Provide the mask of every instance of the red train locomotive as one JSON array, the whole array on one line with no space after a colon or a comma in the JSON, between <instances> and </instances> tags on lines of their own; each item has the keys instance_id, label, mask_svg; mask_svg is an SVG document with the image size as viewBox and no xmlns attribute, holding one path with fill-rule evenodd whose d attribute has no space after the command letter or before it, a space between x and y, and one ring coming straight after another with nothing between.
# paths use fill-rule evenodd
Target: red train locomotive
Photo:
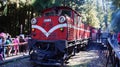
<instances>
[{"instance_id":1,"label":"red train locomotive","mask_svg":"<svg viewBox=\"0 0 120 67\"><path fill-rule=\"evenodd\" d=\"M63 63L66 58L72 54L75 54L75 49L79 50L81 47L82 46L86 45L92 34L91 30L94 31L93 27L90 26L82 23L81 19L81 15L79 14L74 10L68 7L63 7L63 6L61 7L56 7L50 8L43 10L42 15L41 17L34 18L31 20L32 26L32 38L29 42L30 48L30 59L36 63L41 64L54 64L52 65L59 63Z\"/></svg>"}]
</instances>

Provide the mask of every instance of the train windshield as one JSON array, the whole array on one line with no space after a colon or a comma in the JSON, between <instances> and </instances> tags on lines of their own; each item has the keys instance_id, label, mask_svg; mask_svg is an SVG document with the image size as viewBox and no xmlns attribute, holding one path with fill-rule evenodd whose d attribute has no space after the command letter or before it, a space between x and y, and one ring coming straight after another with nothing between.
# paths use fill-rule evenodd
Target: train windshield
<instances>
[{"instance_id":1,"label":"train windshield","mask_svg":"<svg viewBox=\"0 0 120 67\"><path fill-rule=\"evenodd\" d=\"M49 12L45 12L44 15L45 16L54 16L55 14L55 12L53 11L47 11Z\"/></svg>"},{"instance_id":2,"label":"train windshield","mask_svg":"<svg viewBox=\"0 0 120 67\"><path fill-rule=\"evenodd\" d=\"M60 14L62 15L66 15L70 17L71 17L71 13L73 13L69 10L61 10Z\"/></svg>"},{"instance_id":3,"label":"train windshield","mask_svg":"<svg viewBox=\"0 0 120 67\"><path fill-rule=\"evenodd\" d=\"M57 16L66 15L70 17L71 17L72 13L72 11L63 9L61 10L56 10L48 11L44 13L44 16Z\"/></svg>"}]
</instances>

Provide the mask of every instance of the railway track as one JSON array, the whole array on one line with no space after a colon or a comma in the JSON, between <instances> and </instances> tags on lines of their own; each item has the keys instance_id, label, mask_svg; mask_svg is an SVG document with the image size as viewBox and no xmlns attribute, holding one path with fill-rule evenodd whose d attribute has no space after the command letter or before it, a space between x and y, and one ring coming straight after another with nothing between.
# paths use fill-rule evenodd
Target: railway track
<instances>
[{"instance_id":1,"label":"railway track","mask_svg":"<svg viewBox=\"0 0 120 67\"><path fill-rule=\"evenodd\" d=\"M97 44L93 44L90 46L88 46L87 50L83 51L81 51L78 53L76 53L76 55L71 57L67 62L66 61L65 67L105 67L106 63L106 55L105 57L106 53L105 51L107 50L103 50L102 46ZM35 65L31 64L31 61L30 63L29 58L25 58L23 59L17 60L13 62L8 63L1 65L0 66L1 67L49 67L47 66L39 65ZM58 67L56 66L48 66L51 67ZM110 65L108 66L110 67Z\"/></svg>"}]
</instances>

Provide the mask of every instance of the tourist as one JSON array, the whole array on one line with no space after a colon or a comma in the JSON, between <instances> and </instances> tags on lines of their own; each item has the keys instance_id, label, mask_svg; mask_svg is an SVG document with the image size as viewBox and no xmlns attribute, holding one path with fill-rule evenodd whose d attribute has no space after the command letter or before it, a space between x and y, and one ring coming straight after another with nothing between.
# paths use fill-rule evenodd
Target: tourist
<instances>
[{"instance_id":1,"label":"tourist","mask_svg":"<svg viewBox=\"0 0 120 67\"><path fill-rule=\"evenodd\" d=\"M118 43L120 46L120 33L119 31L117 38Z\"/></svg>"},{"instance_id":2,"label":"tourist","mask_svg":"<svg viewBox=\"0 0 120 67\"><path fill-rule=\"evenodd\" d=\"M13 41L14 47L15 52L14 52L16 56L18 54L19 50L19 36L17 36Z\"/></svg>"}]
</instances>

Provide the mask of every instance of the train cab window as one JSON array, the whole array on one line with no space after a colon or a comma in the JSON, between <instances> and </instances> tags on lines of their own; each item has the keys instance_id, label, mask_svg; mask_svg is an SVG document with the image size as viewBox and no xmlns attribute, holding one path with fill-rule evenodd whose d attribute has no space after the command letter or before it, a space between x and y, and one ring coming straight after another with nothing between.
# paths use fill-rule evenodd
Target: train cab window
<instances>
[{"instance_id":1,"label":"train cab window","mask_svg":"<svg viewBox=\"0 0 120 67\"><path fill-rule=\"evenodd\" d=\"M45 11L44 16L54 16L55 14L55 12L53 11L48 11L50 12L46 12Z\"/></svg>"},{"instance_id":2,"label":"train cab window","mask_svg":"<svg viewBox=\"0 0 120 67\"><path fill-rule=\"evenodd\" d=\"M61 13L61 15L66 15L70 17L73 15L70 13L73 13L69 10L62 10Z\"/></svg>"}]
</instances>

